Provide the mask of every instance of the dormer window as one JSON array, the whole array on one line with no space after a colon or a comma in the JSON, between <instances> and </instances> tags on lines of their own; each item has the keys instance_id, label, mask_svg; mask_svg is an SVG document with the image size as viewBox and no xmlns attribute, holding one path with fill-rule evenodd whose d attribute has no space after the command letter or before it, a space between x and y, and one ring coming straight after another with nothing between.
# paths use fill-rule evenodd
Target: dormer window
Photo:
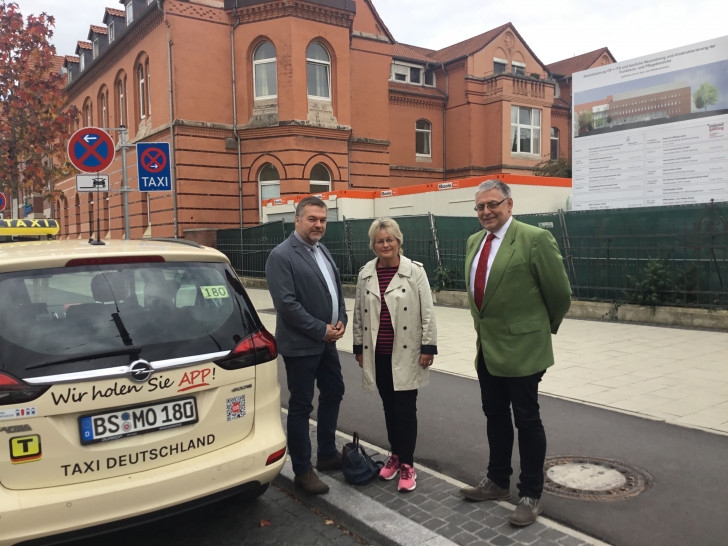
<instances>
[{"instance_id":1,"label":"dormer window","mask_svg":"<svg viewBox=\"0 0 728 546\"><path fill-rule=\"evenodd\" d=\"M126 25L128 26L132 23L133 19L133 0L131 0L125 5Z\"/></svg>"},{"instance_id":2,"label":"dormer window","mask_svg":"<svg viewBox=\"0 0 728 546\"><path fill-rule=\"evenodd\" d=\"M114 39L114 22L112 19L108 24L108 39L109 45Z\"/></svg>"},{"instance_id":3,"label":"dormer window","mask_svg":"<svg viewBox=\"0 0 728 546\"><path fill-rule=\"evenodd\" d=\"M92 58L94 59L98 56L99 52L99 38L95 37L93 41L92 50Z\"/></svg>"},{"instance_id":4,"label":"dormer window","mask_svg":"<svg viewBox=\"0 0 728 546\"><path fill-rule=\"evenodd\" d=\"M394 81L416 85L421 85L434 86L434 74L432 70L426 69L422 66L400 62L393 62L391 66L391 72L390 81Z\"/></svg>"},{"instance_id":5,"label":"dormer window","mask_svg":"<svg viewBox=\"0 0 728 546\"><path fill-rule=\"evenodd\" d=\"M85 55L81 54L79 60L79 70L82 71L85 69Z\"/></svg>"}]
</instances>

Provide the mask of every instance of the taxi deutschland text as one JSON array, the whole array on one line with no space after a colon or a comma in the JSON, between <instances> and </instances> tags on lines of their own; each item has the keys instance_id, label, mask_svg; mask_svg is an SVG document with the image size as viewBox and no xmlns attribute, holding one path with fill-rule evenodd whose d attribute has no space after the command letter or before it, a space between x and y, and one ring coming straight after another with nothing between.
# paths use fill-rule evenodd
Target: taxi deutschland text
<instances>
[{"instance_id":1,"label":"taxi deutschland text","mask_svg":"<svg viewBox=\"0 0 728 546\"><path fill-rule=\"evenodd\" d=\"M59 465L65 476L72 476L123 467L147 462L180 454L211 445L216 441L213 433L187 441L183 441L157 448L153 448L131 453L108 457L104 459L94 459L78 463Z\"/></svg>"}]
</instances>

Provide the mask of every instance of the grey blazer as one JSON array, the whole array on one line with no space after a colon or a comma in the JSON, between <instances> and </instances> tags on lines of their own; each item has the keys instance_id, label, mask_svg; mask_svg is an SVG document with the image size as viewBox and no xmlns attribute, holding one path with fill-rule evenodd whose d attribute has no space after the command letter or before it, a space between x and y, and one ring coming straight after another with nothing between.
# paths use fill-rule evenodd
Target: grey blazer
<instances>
[{"instance_id":1,"label":"grey blazer","mask_svg":"<svg viewBox=\"0 0 728 546\"><path fill-rule=\"evenodd\" d=\"M302 356L319 354L324 351L326 326L331 320L332 312L332 298L325 280L315 259L307 248L292 234L272 251L266 263L266 274L268 286L277 314L275 335L279 353L285 356ZM330 262L335 274L339 303L338 319L346 326L347 318L339 272L327 248L321 244L324 255Z\"/></svg>"}]
</instances>

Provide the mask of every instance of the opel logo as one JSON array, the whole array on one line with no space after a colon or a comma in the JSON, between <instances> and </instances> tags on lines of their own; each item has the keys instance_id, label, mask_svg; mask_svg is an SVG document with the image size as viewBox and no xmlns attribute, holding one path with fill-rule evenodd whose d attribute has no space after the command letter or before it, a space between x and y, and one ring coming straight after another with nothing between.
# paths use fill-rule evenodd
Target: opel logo
<instances>
[{"instance_id":1,"label":"opel logo","mask_svg":"<svg viewBox=\"0 0 728 546\"><path fill-rule=\"evenodd\" d=\"M128 374L131 382L142 383L148 380L155 370L148 361L140 359L132 363L129 368Z\"/></svg>"}]
</instances>

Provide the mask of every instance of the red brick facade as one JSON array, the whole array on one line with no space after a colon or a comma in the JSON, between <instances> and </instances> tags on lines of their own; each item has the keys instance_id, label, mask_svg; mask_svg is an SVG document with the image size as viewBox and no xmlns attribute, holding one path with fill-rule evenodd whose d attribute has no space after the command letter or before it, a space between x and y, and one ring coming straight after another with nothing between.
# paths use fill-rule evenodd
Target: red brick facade
<instances>
[{"instance_id":1,"label":"red brick facade","mask_svg":"<svg viewBox=\"0 0 728 546\"><path fill-rule=\"evenodd\" d=\"M120 124L127 126L129 142L170 142L174 191L139 193L135 147L126 148L130 237L183 235L193 230L258 224L261 198L331 190L387 188L495 173L530 174L532 168L550 155L550 127L569 124L568 114L554 107L554 85L547 70L510 23L439 51L396 43L369 0L166 0L160 4L144 0L122 0L124 11L106 9L103 27L91 26L88 39L95 47L79 43L76 54L85 56L83 71L78 57L65 57L69 72L68 97L82 112L79 126L107 127L118 144ZM109 170L111 191L97 199L95 194L75 194L75 177L54 183L65 195L53 211L62 224L61 236L86 238L100 213L102 238L123 236L121 147L117 145L116 158Z\"/></svg>"}]
</instances>

